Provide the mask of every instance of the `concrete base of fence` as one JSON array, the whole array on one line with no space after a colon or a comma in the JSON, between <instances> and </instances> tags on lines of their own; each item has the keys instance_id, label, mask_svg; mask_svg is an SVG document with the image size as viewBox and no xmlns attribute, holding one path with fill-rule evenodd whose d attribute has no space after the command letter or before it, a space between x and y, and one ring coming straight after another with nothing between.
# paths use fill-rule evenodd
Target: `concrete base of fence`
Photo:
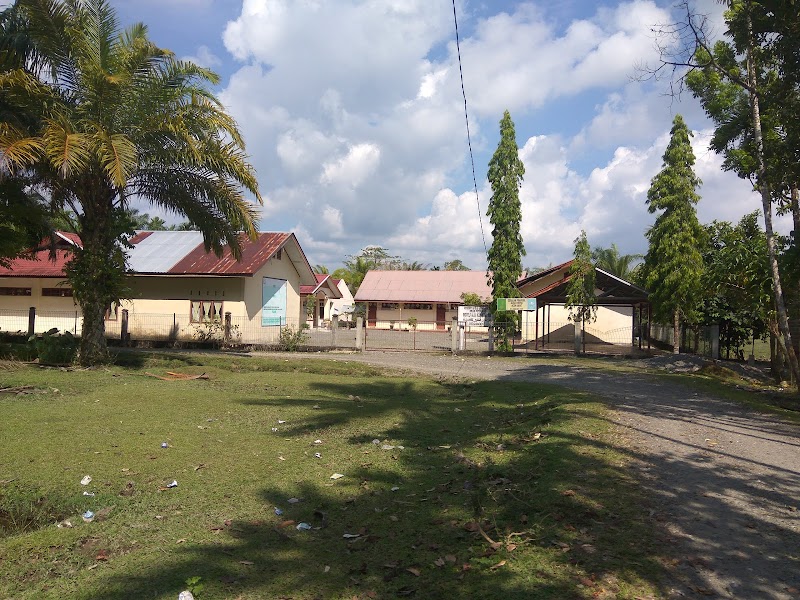
<instances>
[{"instance_id":1,"label":"concrete base of fence","mask_svg":"<svg viewBox=\"0 0 800 600\"><path fill-rule=\"evenodd\" d=\"M363 321L363 317L358 317L356 323L356 329L355 346L356 350L363 350L364 332Z\"/></svg>"},{"instance_id":2,"label":"concrete base of fence","mask_svg":"<svg viewBox=\"0 0 800 600\"><path fill-rule=\"evenodd\" d=\"M574 331L573 344L574 342L574 350L575 354L581 354L581 341L582 343L581 333L582 325L581 321L576 319L573 323Z\"/></svg>"}]
</instances>

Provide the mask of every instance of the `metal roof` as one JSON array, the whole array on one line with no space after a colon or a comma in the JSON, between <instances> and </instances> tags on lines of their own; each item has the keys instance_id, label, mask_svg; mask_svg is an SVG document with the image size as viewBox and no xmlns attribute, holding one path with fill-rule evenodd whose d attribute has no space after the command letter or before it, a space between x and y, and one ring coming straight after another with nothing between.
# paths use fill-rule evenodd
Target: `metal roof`
<instances>
[{"instance_id":1,"label":"metal roof","mask_svg":"<svg viewBox=\"0 0 800 600\"><path fill-rule=\"evenodd\" d=\"M355 301L462 303L462 293L476 293L482 298L489 298L492 294L485 271L368 271L355 296Z\"/></svg>"},{"instance_id":2,"label":"metal roof","mask_svg":"<svg viewBox=\"0 0 800 600\"><path fill-rule=\"evenodd\" d=\"M314 284L316 280L306 257L293 233L273 232L261 232L255 241L242 236L242 254L240 262L234 259L229 248L225 247L221 257L205 251L202 233L194 231L155 231L151 232L137 232L129 241L133 246L129 251L129 265L135 274L148 275L197 275L252 276L280 251L284 252L300 274L300 284ZM21 258L14 260L8 268L0 267L0 276L37 277L65 277L64 268L71 258L71 252L64 247L72 244L79 245L80 241L74 234L64 234L54 262L49 258L49 250L41 250L35 254L35 260Z\"/></svg>"},{"instance_id":3,"label":"metal roof","mask_svg":"<svg viewBox=\"0 0 800 600\"><path fill-rule=\"evenodd\" d=\"M191 251L203 244L203 234L198 231L158 231L156 232L142 232L130 240L134 245L129 257L128 264L133 271L139 273L167 273Z\"/></svg>"}]
</instances>

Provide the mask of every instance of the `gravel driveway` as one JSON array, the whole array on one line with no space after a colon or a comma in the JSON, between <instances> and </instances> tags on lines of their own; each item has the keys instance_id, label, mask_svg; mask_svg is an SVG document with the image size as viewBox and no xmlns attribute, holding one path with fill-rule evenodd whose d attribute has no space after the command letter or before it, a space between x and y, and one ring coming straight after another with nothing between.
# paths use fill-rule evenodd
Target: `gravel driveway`
<instances>
[{"instance_id":1,"label":"gravel driveway","mask_svg":"<svg viewBox=\"0 0 800 600\"><path fill-rule=\"evenodd\" d=\"M676 545L673 588L669 597L732 598L750 600L800 598L800 428L769 415L757 413L730 402L660 381L648 373L623 373L556 364L552 359L434 356L429 354L364 352L360 354L324 355L333 360L363 362L415 372L473 379L502 379L544 382L598 394L609 400L624 444L641 474L640 481L652 494L651 513L664 533L664 542Z\"/></svg>"}]
</instances>

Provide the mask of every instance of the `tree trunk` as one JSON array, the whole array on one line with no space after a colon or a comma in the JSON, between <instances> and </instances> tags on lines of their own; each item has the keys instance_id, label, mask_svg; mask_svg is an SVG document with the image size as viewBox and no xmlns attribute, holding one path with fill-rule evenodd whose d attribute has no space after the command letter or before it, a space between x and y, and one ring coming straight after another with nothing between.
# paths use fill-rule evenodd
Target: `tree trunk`
<instances>
[{"instance_id":1,"label":"tree trunk","mask_svg":"<svg viewBox=\"0 0 800 600\"><path fill-rule=\"evenodd\" d=\"M89 299L80 306L83 313L83 324L79 350L79 361L82 366L91 366L105 361L107 354L107 343L105 335L105 313L107 308L102 299L94 297Z\"/></svg>"},{"instance_id":2,"label":"tree trunk","mask_svg":"<svg viewBox=\"0 0 800 600\"><path fill-rule=\"evenodd\" d=\"M796 385L800 382L800 367L793 347L786 308L783 295L777 258L775 238L772 220L772 201L766 171L760 113L760 106L757 90L757 82L753 54L753 33L751 16L748 11L747 18L747 33L748 37L747 60L747 73L755 143L758 166L758 188L761 195L763 208L768 251L773 283L773 288L778 324L783 341L783 348L787 356L792 374Z\"/></svg>"},{"instance_id":3,"label":"tree trunk","mask_svg":"<svg viewBox=\"0 0 800 600\"><path fill-rule=\"evenodd\" d=\"M680 354L680 312L677 308L674 312L674 316L673 347L673 354Z\"/></svg>"}]
</instances>

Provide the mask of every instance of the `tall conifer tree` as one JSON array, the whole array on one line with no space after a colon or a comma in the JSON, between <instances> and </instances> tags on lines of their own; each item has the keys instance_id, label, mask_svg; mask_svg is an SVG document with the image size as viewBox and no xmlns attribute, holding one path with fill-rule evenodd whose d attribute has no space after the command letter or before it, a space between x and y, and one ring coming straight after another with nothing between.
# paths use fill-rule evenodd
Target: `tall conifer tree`
<instances>
[{"instance_id":1,"label":"tall conifer tree","mask_svg":"<svg viewBox=\"0 0 800 600\"><path fill-rule=\"evenodd\" d=\"M701 182L693 170L695 159L690 142L691 133L680 115L676 115L671 131L671 138L663 158L663 169L653 178L647 197L648 209L650 213L660 212L653 226L645 233L650 245L644 263L646 285L651 293L650 297L656 318L672 321L674 329L673 352L679 353L681 321L692 316L700 297L703 268L702 248L705 233L696 216L695 207L700 198L696 191Z\"/></svg>"},{"instance_id":2,"label":"tall conifer tree","mask_svg":"<svg viewBox=\"0 0 800 600\"><path fill-rule=\"evenodd\" d=\"M489 164L488 175L492 190L492 194L487 213L493 226L493 242L488 254L488 278L492 287L494 299L500 298L519 297L519 291L515 285L522 273L522 257L525 253L521 232L521 207L519 192L525 169L519 155L514 126L510 113L506 110L500 124L500 142ZM510 350L509 336L513 336L518 316L514 311L497 311L496 302L492 302L492 309L501 350Z\"/></svg>"}]
</instances>

